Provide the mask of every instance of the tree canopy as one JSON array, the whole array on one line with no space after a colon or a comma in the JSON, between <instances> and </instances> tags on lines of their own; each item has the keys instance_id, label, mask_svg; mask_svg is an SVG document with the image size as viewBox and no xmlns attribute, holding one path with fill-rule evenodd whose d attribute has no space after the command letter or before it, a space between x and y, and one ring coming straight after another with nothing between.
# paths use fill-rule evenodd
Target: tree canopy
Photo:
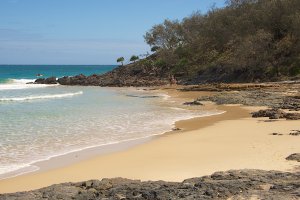
<instances>
[{"instance_id":1,"label":"tree canopy","mask_svg":"<svg viewBox=\"0 0 300 200\"><path fill-rule=\"evenodd\" d=\"M135 55L133 55L132 57L131 55L130 61L133 62L134 62L139 59L139 57Z\"/></svg>"},{"instance_id":2,"label":"tree canopy","mask_svg":"<svg viewBox=\"0 0 300 200\"><path fill-rule=\"evenodd\" d=\"M161 73L165 73L165 69L169 69L168 73L170 73L180 76L184 76L189 79L209 79L218 81L259 81L276 80L280 77L284 77L295 76L300 73L300 0L227 0L226 7L218 9L214 8L205 14L197 12L185 18L181 21L166 20L161 24L153 26L144 36L145 40L152 48L154 53L152 67L157 63L157 67L161 68Z\"/></svg>"},{"instance_id":3,"label":"tree canopy","mask_svg":"<svg viewBox=\"0 0 300 200\"><path fill-rule=\"evenodd\" d=\"M123 63L125 59L123 58L125 57L119 57L117 60L118 64L120 61L123 67Z\"/></svg>"}]
</instances>

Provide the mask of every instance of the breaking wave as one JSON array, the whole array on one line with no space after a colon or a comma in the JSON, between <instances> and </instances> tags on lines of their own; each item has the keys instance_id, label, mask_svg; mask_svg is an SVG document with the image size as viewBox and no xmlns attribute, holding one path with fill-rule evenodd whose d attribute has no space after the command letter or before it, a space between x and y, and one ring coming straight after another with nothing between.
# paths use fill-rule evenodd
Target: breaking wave
<instances>
[{"instance_id":1,"label":"breaking wave","mask_svg":"<svg viewBox=\"0 0 300 200\"><path fill-rule=\"evenodd\" d=\"M80 95L84 93L81 91L73 93L56 94L43 95L33 96L18 97L6 98L0 98L0 101L4 102L11 101L27 101L34 100L45 99L49 99L62 98L71 97L76 95Z\"/></svg>"}]
</instances>

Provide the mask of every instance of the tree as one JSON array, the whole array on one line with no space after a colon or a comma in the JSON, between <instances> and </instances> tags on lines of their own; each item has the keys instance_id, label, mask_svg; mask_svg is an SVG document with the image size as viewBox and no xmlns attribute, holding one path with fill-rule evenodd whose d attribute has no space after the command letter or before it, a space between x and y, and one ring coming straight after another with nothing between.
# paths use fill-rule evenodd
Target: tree
<instances>
[{"instance_id":1,"label":"tree","mask_svg":"<svg viewBox=\"0 0 300 200\"><path fill-rule=\"evenodd\" d=\"M123 67L123 63L125 59L123 58L125 57L119 57L117 60L118 64L120 61Z\"/></svg>"},{"instance_id":2,"label":"tree","mask_svg":"<svg viewBox=\"0 0 300 200\"><path fill-rule=\"evenodd\" d=\"M151 46L156 46L160 48L167 49L173 49L177 47L180 43L182 40L181 27L182 27L179 21L175 21L165 20L163 24L156 25L149 31L148 31L144 37L145 41Z\"/></svg>"},{"instance_id":3,"label":"tree","mask_svg":"<svg viewBox=\"0 0 300 200\"><path fill-rule=\"evenodd\" d=\"M151 52L156 52L161 48L157 46L153 46L151 49Z\"/></svg>"},{"instance_id":4,"label":"tree","mask_svg":"<svg viewBox=\"0 0 300 200\"><path fill-rule=\"evenodd\" d=\"M135 61L139 59L139 57L135 55L133 55L130 59L130 61L135 63Z\"/></svg>"},{"instance_id":5,"label":"tree","mask_svg":"<svg viewBox=\"0 0 300 200\"><path fill-rule=\"evenodd\" d=\"M151 59L160 76L166 76L171 72L181 73L185 72L185 78L197 80L228 81L262 81L279 80L281 77L300 74L300 11L300 0L226 0L226 6L222 8L213 8L205 14L196 12L180 21L176 20L174 21L166 20L160 24L153 26L144 36L146 43L150 46L153 53L148 59Z\"/></svg>"}]
</instances>

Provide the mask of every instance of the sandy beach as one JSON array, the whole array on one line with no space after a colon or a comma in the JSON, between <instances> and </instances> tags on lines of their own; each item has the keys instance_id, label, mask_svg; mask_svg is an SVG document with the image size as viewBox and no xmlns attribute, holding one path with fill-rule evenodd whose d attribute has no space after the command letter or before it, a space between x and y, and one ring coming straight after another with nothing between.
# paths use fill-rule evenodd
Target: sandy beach
<instances>
[{"instance_id":1,"label":"sandy beach","mask_svg":"<svg viewBox=\"0 0 300 200\"><path fill-rule=\"evenodd\" d=\"M251 118L249 112L260 109L258 107L226 106L217 106L209 104L209 106L226 111L224 114L187 120L176 122L176 127L183 130L169 132L152 140L137 144L126 149L108 153L92 157L67 166L63 166L52 169L35 172L0 181L0 193L5 193L30 190L39 188L59 183L80 181L84 180L120 177L133 179L150 180L181 181L188 178L208 175L214 172L235 169L256 169L290 171L295 170L296 162L284 160L288 155L300 151L300 137L290 136L289 132L294 129L299 129L299 121L278 120L270 122L265 118ZM180 98L184 100L192 99L202 94L199 92L175 92L173 89L166 92L175 98ZM284 134L280 136L271 135L274 132Z\"/></svg>"}]
</instances>

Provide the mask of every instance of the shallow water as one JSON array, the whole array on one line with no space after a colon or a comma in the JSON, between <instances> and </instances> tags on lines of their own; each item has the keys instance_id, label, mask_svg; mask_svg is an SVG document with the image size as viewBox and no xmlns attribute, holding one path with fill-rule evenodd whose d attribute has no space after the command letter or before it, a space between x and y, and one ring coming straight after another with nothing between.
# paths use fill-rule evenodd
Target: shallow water
<instances>
[{"instance_id":1,"label":"shallow water","mask_svg":"<svg viewBox=\"0 0 300 200\"><path fill-rule=\"evenodd\" d=\"M4 84L0 84L0 178L6 177L7 173L26 167L27 168L36 170L37 168L28 168L38 161L46 160L50 158L91 147L117 143L124 141L147 137L165 132L171 129L175 121L203 115L212 114L207 112L177 108L168 101L168 96L153 92L127 88L127 89L93 87L67 86L51 85L53 86L41 85L29 85L23 80L18 79Z\"/></svg>"}]
</instances>

